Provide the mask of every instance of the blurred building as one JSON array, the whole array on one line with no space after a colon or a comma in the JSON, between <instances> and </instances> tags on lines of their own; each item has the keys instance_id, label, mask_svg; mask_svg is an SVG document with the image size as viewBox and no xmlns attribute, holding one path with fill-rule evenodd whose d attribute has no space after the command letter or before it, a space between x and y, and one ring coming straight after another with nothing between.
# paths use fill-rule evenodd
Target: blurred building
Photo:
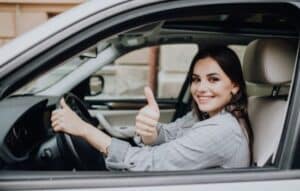
<instances>
[{"instance_id":1,"label":"blurred building","mask_svg":"<svg viewBox=\"0 0 300 191\"><path fill-rule=\"evenodd\" d=\"M29 30L43 23L52 17L74 6L84 2L84 0L0 0L0 47L12 39Z\"/></svg>"}]
</instances>

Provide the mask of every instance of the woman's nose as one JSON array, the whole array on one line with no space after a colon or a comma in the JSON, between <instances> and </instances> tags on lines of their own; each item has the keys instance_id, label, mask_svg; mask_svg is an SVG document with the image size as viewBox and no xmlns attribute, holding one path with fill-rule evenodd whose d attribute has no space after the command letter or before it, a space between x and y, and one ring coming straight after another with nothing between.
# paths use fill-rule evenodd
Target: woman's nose
<instances>
[{"instance_id":1,"label":"woman's nose","mask_svg":"<svg viewBox=\"0 0 300 191\"><path fill-rule=\"evenodd\" d=\"M208 83L205 81L200 81L202 82L198 83L197 87L197 91L204 92L208 90Z\"/></svg>"}]
</instances>

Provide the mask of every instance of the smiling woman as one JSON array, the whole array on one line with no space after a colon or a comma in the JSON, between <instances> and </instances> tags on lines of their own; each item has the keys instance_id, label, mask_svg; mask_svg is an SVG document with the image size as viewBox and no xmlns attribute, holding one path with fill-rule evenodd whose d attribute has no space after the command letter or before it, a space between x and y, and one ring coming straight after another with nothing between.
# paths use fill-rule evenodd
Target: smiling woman
<instances>
[{"instance_id":1,"label":"smiling woman","mask_svg":"<svg viewBox=\"0 0 300 191\"><path fill-rule=\"evenodd\" d=\"M274 190L284 188L299 190L299 127L300 96L299 85L298 49L299 33L299 5L293 1L257 1L249 3L244 0L229 0L225 2L218 0L203 1L193 0L147 0L122 0L96 1L91 0L68 12L53 18L46 24L6 45L0 51L0 190L105 189L109 187L119 190L137 189L144 190L150 189L169 190L170 186L186 190L221 190L232 190L238 187L242 190L264 190L266 185ZM159 47L156 62L157 70L153 73L149 72L148 51L152 47ZM157 84L152 94L150 88L142 89L147 85L147 78L157 76ZM238 58L228 47L243 47L246 51L239 51ZM146 54L134 59L129 54L140 50ZM240 64L247 84L248 99ZM254 134L254 142L251 131L252 127ZM251 127L248 122L249 112ZM113 173L105 170L119 171ZM126 60L119 61L127 56Z\"/></svg>"},{"instance_id":2,"label":"smiling woman","mask_svg":"<svg viewBox=\"0 0 300 191\"><path fill-rule=\"evenodd\" d=\"M195 57L193 61L189 72L191 87L191 91L193 98L193 106L199 118L204 120L203 114L207 113L210 118L223 110L230 112L239 122L247 138L250 155L250 162L252 160L253 134L247 111L248 102L248 98L246 90L246 84L243 75L241 65L237 56L231 49L222 47L211 47L201 51Z\"/></svg>"},{"instance_id":3,"label":"smiling woman","mask_svg":"<svg viewBox=\"0 0 300 191\"><path fill-rule=\"evenodd\" d=\"M148 104L140 110L136 118L136 134L141 137L142 142L136 143L141 146L132 146L127 142L112 138L106 134L80 119L66 104L63 99L61 101L61 109L55 110L52 114L51 120L54 131L63 132L83 138L88 142L106 157L106 168L113 170L146 171L177 170L193 170L207 168L218 167L229 168L246 167L250 165L251 157L252 139L253 139L248 116L245 109L247 105L247 96L245 93L245 84L242 73L241 66L237 57L233 51L225 47L210 47L199 52L194 59L190 70L189 75L192 80L191 85L191 93L196 106L192 112L172 123L164 125L159 125L158 121L160 116L160 111L150 88L145 88L145 94ZM230 68L234 73L229 73L226 69ZM241 119L246 120L247 124L243 124ZM250 142L246 139L250 136Z\"/></svg>"}]
</instances>

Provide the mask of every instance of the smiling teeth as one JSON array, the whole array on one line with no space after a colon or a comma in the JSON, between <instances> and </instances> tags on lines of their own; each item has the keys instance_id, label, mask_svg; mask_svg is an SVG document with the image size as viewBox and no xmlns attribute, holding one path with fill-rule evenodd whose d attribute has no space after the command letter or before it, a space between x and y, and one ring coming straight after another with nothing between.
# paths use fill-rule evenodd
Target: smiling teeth
<instances>
[{"instance_id":1,"label":"smiling teeth","mask_svg":"<svg viewBox=\"0 0 300 191\"><path fill-rule=\"evenodd\" d=\"M209 101L212 97L211 96L207 96L203 97L204 96L199 96L197 97L200 102L202 102Z\"/></svg>"},{"instance_id":2,"label":"smiling teeth","mask_svg":"<svg viewBox=\"0 0 300 191\"><path fill-rule=\"evenodd\" d=\"M207 100L211 98L209 97L204 97L206 98L202 97L198 99L201 100Z\"/></svg>"}]
</instances>

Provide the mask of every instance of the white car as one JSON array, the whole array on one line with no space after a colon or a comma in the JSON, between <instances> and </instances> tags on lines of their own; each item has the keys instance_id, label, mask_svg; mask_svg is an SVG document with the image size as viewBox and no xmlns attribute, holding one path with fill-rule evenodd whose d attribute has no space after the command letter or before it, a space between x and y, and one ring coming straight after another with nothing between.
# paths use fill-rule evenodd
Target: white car
<instances>
[{"instance_id":1,"label":"white car","mask_svg":"<svg viewBox=\"0 0 300 191\"><path fill-rule=\"evenodd\" d=\"M0 49L0 190L166 190L300 190L300 111L300 82L298 58L299 24L300 5L299 1L279 1L211 0L207 1L191 0L106 0L96 1L87 2L48 21L48 22L11 42ZM164 123L172 121L189 111L190 100L188 86L185 80L189 62L197 49L211 45L226 45L235 50L241 59L249 93L249 113L254 135L254 163L250 168L228 169L219 168L187 171L135 172L107 172L101 168L102 161L96 160L97 152L82 140L72 136L54 133L51 127L50 116L52 111L57 108L60 99L63 95L71 107L84 119L111 135L133 143L135 117L139 108L147 103L141 91L149 76L156 80L152 83L162 114L161 119ZM149 71L148 67L130 54L158 50L159 59L154 59L157 71Z\"/></svg>"}]
</instances>

